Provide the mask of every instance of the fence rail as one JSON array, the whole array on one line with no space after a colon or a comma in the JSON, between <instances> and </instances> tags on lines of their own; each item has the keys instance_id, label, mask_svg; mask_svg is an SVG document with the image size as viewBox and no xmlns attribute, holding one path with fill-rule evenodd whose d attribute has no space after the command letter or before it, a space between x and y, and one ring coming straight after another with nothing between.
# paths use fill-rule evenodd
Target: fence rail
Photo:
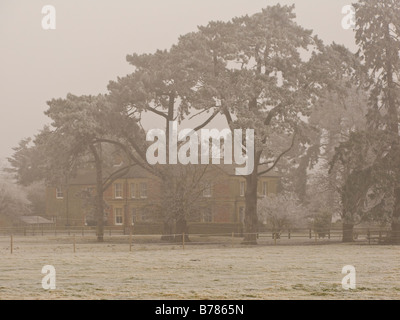
<instances>
[{"instance_id":1,"label":"fence rail","mask_svg":"<svg viewBox=\"0 0 400 320\"><path fill-rule=\"evenodd\" d=\"M209 245L220 247L239 247L251 243L246 243L246 236L250 235L257 239L257 243L263 245L277 245L281 244L292 245L311 243L318 243L340 242L342 238L342 230L331 230L324 232L318 232L310 229L306 230L291 230L284 233L273 232L251 233L239 233L235 232L227 233L203 234L171 234L167 235L157 234L134 234L133 228L129 228L128 234L126 228L116 227L106 227L104 231L104 240L109 242L118 243L123 251L135 251L136 248L144 245L147 249L151 248L155 249L167 246L180 246L183 250L189 246L198 246ZM79 252L80 249L85 250L85 244L96 242L96 229L93 227L61 227L54 228L45 227L38 230L40 231L26 228L0 228L0 246L7 250L12 254L16 251L20 251L22 247L27 246L31 249L24 250L40 250L40 247L57 245L55 246L59 247L61 243L74 253ZM354 230L355 237L354 241L367 243L370 245L373 243L384 243L386 238L392 234L389 230L383 229L359 229ZM54 239L58 236L58 240ZM18 246L14 246L15 242Z\"/></svg>"},{"instance_id":2,"label":"fence rail","mask_svg":"<svg viewBox=\"0 0 400 320\"><path fill-rule=\"evenodd\" d=\"M81 234L82 236L89 235L96 235L96 227L59 227L54 227L43 226L39 227L16 227L0 228L0 236L9 235L14 234L12 235L35 236L40 236L52 235L56 236L61 235L77 235ZM125 229L118 226L108 226L104 228L104 235L120 235L124 234Z\"/></svg>"},{"instance_id":3,"label":"fence rail","mask_svg":"<svg viewBox=\"0 0 400 320\"><path fill-rule=\"evenodd\" d=\"M183 234L145 234L135 233L135 228L131 227L115 226L104 226L104 237L125 236L130 236L133 238L152 239L153 244L158 239L162 243L179 238L189 239L189 237L196 239L187 241L192 244L197 243L210 243L210 240L224 242L222 238L243 238L250 234L233 230L231 232L211 233L188 233L183 238ZM67 226L63 227L57 226L37 226L33 227L16 227L0 228L0 236L51 236L55 237L62 236L92 237L96 237L97 233L96 227L83 226L79 227ZM279 232L268 230L252 234L260 241L272 240L275 244L282 240L294 242L301 239L314 241L329 240L340 241L343 237L343 229L320 230L306 229L296 229ZM382 242L391 235L391 231L383 228L355 228L353 232L353 240L358 241L369 241L367 243ZM206 239L207 237L208 241L200 241Z\"/></svg>"}]
</instances>

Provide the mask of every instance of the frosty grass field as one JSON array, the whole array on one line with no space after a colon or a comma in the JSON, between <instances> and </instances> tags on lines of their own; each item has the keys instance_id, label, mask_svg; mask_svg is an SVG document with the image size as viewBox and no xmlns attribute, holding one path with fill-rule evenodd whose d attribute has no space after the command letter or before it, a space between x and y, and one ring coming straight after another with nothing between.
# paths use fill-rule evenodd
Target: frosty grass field
<instances>
[{"instance_id":1,"label":"frosty grass field","mask_svg":"<svg viewBox=\"0 0 400 320\"><path fill-rule=\"evenodd\" d=\"M183 250L181 245L135 244L130 252L126 241L116 240L99 244L93 240L77 239L76 253L73 253L71 237L15 237L14 252L10 254L10 237L0 236L0 299L211 299L238 299L242 300L255 299L400 299L400 247L358 244L323 243L303 245L261 245L254 247L219 245L189 245ZM45 291L41 286L42 277L41 270L44 265L53 265L56 270L56 290ZM356 269L356 290L346 291L342 289L342 268L346 265L353 265Z\"/></svg>"}]
</instances>

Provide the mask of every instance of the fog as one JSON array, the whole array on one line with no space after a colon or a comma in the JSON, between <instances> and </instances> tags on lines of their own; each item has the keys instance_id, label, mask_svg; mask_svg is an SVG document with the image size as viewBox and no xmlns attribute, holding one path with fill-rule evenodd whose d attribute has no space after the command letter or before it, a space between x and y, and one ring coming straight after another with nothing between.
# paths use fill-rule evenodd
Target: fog
<instances>
[{"instance_id":1,"label":"fog","mask_svg":"<svg viewBox=\"0 0 400 320\"><path fill-rule=\"evenodd\" d=\"M235 16L255 13L264 7L278 3L291 5L292 1L238 0L199 1L173 0L132 1L128 0L108 1L104 0L46 1L33 0L29 1L2 0L0 6L0 87L1 96L0 119L0 158L8 157L21 139L34 135L49 121L43 113L47 108L46 101L65 96L69 92L77 95L105 93L109 81L125 75L132 70L125 59L127 54L153 52L157 49L167 49L178 40L178 36L196 30L198 25L205 25L211 20L228 20ZM344 30L341 25L343 6L350 3L345 0L297 0L296 9L298 23L304 27L312 29L327 43L334 41L355 50L354 35L351 30ZM56 30L43 30L41 24L43 16L41 12L43 5L52 4L56 8L57 25Z\"/></svg>"}]
</instances>

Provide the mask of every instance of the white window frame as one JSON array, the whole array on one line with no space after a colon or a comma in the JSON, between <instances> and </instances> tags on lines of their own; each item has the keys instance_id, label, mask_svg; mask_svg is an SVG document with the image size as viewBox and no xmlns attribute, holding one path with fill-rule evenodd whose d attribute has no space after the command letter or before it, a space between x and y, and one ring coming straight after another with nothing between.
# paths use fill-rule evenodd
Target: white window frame
<instances>
[{"instance_id":1,"label":"white window frame","mask_svg":"<svg viewBox=\"0 0 400 320\"><path fill-rule=\"evenodd\" d=\"M117 199L123 199L123 184L121 183L115 183L114 186L114 198ZM120 194L121 194L120 196L118 195L117 194L117 186L120 186Z\"/></svg>"},{"instance_id":2,"label":"white window frame","mask_svg":"<svg viewBox=\"0 0 400 320\"><path fill-rule=\"evenodd\" d=\"M262 184L262 195L263 197L267 197L268 193L268 183L267 181L263 181Z\"/></svg>"},{"instance_id":3,"label":"white window frame","mask_svg":"<svg viewBox=\"0 0 400 320\"><path fill-rule=\"evenodd\" d=\"M244 223L245 215L245 208L244 206L240 206L239 209L239 221L240 223Z\"/></svg>"},{"instance_id":4,"label":"white window frame","mask_svg":"<svg viewBox=\"0 0 400 320\"><path fill-rule=\"evenodd\" d=\"M141 182L140 185L140 198L147 198L147 183L145 182Z\"/></svg>"},{"instance_id":5,"label":"white window frame","mask_svg":"<svg viewBox=\"0 0 400 320\"><path fill-rule=\"evenodd\" d=\"M64 199L64 194L61 187L56 187L56 199Z\"/></svg>"},{"instance_id":6,"label":"white window frame","mask_svg":"<svg viewBox=\"0 0 400 320\"><path fill-rule=\"evenodd\" d=\"M114 208L114 224L117 225L123 225L124 220L123 217L123 209L121 208ZM121 220L121 222L117 222L117 218L120 218ZM118 211L118 215L117 213Z\"/></svg>"},{"instance_id":7,"label":"white window frame","mask_svg":"<svg viewBox=\"0 0 400 320\"><path fill-rule=\"evenodd\" d=\"M240 197L244 197L245 195L246 185L245 181L240 181L239 189L240 189L239 191Z\"/></svg>"},{"instance_id":8,"label":"white window frame","mask_svg":"<svg viewBox=\"0 0 400 320\"><path fill-rule=\"evenodd\" d=\"M136 208L136 214L135 212L136 217L136 221L139 222L144 222L148 221L148 216L147 218L148 212L145 207L138 207L140 208Z\"/></svg>"},{"instance_id":9,"label":"white window frame","mask_svg":"<svg viewBox=\"0 0 400 320\"><path fill-rule=\"evenodd\" d=\"M130 183L130 197L131 199L135 199L136 197L135 190L136 192L136 184L134 183Z\"/></svg>"},{"instance_id":10,"label":"white window frame","mask_svg":"<svg viewBox=\"0 0 400 320\"><path fill-rule=\"evenodd\" d=\"M212 188L211 183L208 182L203 185L203 197L207 198L211 198L212 196Z\"/></svg>"},{"instance_id":11,"label":"white window frame","mask_svg":"<svg viewBox=\"0 0 400 320\"><path fill-rule=\"evenodd\" d=\"M213 220L214 216L213 215L212 208L203 208L201 214L201 222L204 223L212 223L214 219Z\"/></svg>"},{"instance_id":12,"label":"white window frame","mask_svg":"<svg viewBox=\"0 0 400 320\"><path fill-rule=\"evenodd\" d=\"M133 226L137 221L137 209L135 208L131 208L131 222Z\"/></svg>"},{"instance_id":13,"label":"white window frame","mask_svg":"<svg viewBox=\"0 0 400 320\"><path fill-rule=\"evenodd\" d=\"M148 213L146 209L145 208L141 208L140 213L141 221L144 222L148 221L147 213Z\"/></svg>"}]
</instances>

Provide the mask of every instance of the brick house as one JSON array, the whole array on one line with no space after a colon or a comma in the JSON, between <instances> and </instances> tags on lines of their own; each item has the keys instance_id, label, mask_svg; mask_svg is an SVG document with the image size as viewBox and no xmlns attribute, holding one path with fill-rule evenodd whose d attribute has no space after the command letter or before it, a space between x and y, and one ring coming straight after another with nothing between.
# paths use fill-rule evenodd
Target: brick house
<instances>
[{"instance_id":1,"label":"brick house","mask_svg":"<svg viewBox=\"0 0 400 320\"><path fill-rule=\"evenodd\" d=\"M156 230L161 231L162 221L162 200L160 196L160 183L159 179L137 166L131 169L128 174L112 183L103 194L106 205L106 212L105 225L110 226L129 226L134 224L135 228L148 224L157 225ZM235 175L235 167L231 165L211 165L204 180L209 181L208 187L202 191L197 212L188 218L188 223L192 226L191 230L203 231L210 230L215 230L215 226L220 226L219 230L225 225L232 230L232 225L237 229L243 224L245 208L245 198L246 182L245 178ZM87 204L87 199L82 194L94 196L96 187L95 173L92 169L80 172L75 178L70 179L67 186L48 186L46 190L46 217L54 220L59 225L81 226L88 225L93 218L93 206ZM258 184L258 197L265 197L272 193L277 193L279 188L279 177L274 171L260 177Z\"/></svg>"}]
</instances>

